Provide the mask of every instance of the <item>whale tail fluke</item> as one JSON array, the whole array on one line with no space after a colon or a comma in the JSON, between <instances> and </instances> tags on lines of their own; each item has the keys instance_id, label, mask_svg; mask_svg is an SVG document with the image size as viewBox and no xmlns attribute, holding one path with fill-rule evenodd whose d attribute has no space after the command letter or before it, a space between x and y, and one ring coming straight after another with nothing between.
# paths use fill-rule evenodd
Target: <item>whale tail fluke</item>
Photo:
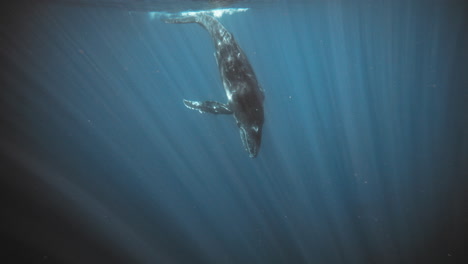
<instances>
[{"instance_id":1,"label":"whale tail fluke","mask_svg":"<svg viewBox=\"0 0 468 264\"><path fill-rule=\"evenodd\" d=\"M181 15L177 16L170 16L164 19L163 19L165 23L174 23L178 24L191 23L198 23L198 18L197 16L187 15Z\"/></svg>"},{"instance_id":2,"label":"whale tail fluke","mask_svg":"<svg viewBox=\"0 0 468 264\"><path fill-rule=\"evenodd\" d=\"M163 19L166 23L184 24L185 23L197 23L207 30L210 34L216 43L232 38L232 36L221 24L220 22L213 17L202 13L198 13L196 14L178 14L174 15L174 14L170 15Z\"/></svg>"}]
</instances>

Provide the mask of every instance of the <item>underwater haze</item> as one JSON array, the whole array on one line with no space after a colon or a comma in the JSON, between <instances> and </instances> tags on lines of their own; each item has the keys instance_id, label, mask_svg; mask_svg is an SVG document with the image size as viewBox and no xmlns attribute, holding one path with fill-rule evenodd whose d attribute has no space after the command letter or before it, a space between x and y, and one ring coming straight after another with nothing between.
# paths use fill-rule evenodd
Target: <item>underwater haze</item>
<instances>
[{"instance_id":1,"label":"underwater haze","mask_svg":"<svg viewBox=\"0 0 468 264\"><path fill-rule=\"evenodd\" d=\"M24 1L0 8L0 149L1 257L11 263L424 263L468 263L468 5L463 0L313 1L200 1L48 0ZM218 20L233 34L247 56L265 93L263 139L257 158L250 158L243 145L233 116L204 114L185 108L182 99L227 101L215 59L213 43L207 31L197 24L166 24L159 18L167 13L230 7Z\"/></svg>"}]
</instances>

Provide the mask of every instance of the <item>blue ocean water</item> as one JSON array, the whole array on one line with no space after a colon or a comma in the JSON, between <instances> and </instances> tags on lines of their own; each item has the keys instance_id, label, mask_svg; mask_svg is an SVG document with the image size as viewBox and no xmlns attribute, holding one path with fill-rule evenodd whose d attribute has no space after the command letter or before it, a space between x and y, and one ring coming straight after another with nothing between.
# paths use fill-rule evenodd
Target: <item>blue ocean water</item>
<instances>
[{"instance_id":1,"label":"blue ocean water","mask_svg":"<svg viewBox=\"0 0 468 264\"><path fill-rule=\"evenodd\" d=\"M468 198L468 7L461 1L364 1L310 1L52 1L24 2L2 9L0 21L1 46L0 151L2 220L0 227L4 255L16 263L467 263ZM218 18L234 36L247 55L265 92L265 121L262 144L258 158L251 159L243 148L233 117L202 114L185 108L182 99L226 101L214 55L214 48L208 33L196 24L165 24L150 12L173 12L220 7L249 9Z\"/></svg>"}]
</instances>

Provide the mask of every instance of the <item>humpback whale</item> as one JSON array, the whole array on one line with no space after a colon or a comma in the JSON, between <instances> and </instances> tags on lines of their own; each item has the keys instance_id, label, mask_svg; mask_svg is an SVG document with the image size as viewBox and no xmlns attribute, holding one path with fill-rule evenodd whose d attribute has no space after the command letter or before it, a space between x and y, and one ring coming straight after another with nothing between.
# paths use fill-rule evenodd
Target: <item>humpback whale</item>
<instances>
[{"instance_id":1,"label":"humpback whale","mask_svg":"<svg viewBox=\"0 0 468 264\"><path fill-rule=\"evenodd\" d=\"M244 147L251 158L256 157L260 149L264 119L263 100L264 102L264 92L257 80L252 67L243 51L238 44L231 33L225 29L223 25L213 17L203 14L192 15L174 16L165 19L165 23L197 23L208 31L214 43L215 49L215 56L222 81L227 98L227 103L222 103L214 101L197 101L183 100L186 107L190 109L199 111L200 113L223 114L232 114L236 121Z\"/></svg>"}]
</instances>

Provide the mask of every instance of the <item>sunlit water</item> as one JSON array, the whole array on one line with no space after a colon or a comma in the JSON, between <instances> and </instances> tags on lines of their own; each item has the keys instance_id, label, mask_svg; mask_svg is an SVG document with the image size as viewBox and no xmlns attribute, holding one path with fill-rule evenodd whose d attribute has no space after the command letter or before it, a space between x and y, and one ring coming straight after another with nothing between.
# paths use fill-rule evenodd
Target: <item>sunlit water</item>
<instances>
[{"instance_id":1,"label":"sunlit water","mask_svg":"<svg viewBox=\"0 0 468 264\"><path fill-rule=\"evenodd\" d=\"M0 124L1 224L2 251L16 263L412 263L461 263L466 260L468 159L467 91L468 83L468 10L462 1L333 1L221 1L217 2L185 1L42 1L2 9L1 22ZM233 117L202 114L185 108L182 99L227 101L213 54L214 48L207 32L196 24L165 24L156 14L204 9L229 8L243 12L227 12L219 18L245 51L265 92L265 122L262 145L258 157L251 160L243 148Z\"/></svg>"}]
</instances>

